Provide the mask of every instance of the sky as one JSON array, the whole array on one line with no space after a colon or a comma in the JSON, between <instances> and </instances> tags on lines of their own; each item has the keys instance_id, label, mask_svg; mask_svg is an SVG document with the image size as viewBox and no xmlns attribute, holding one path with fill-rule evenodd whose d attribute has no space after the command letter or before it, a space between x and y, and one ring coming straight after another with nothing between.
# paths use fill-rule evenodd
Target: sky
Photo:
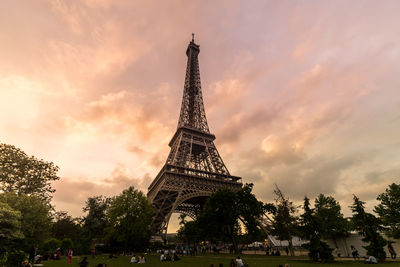
<instances>
[{"instance_id":1,"label":"sky","mask_svg":"<svg viewBox=\"0 0 400 267\"><path fill-rule=\"evenodd\" d=\"M274 201L273 188L276 183L288 198L300 204L305 195L313 199L320 193L333 196L339 201L346 216L352 214L348 208L355 193L371 211L376 202L376 197L392 182L400 183L400 9L400 1L210 1L160 1L54 0L22 1L4 0L0 13L0 142L15 145L29 154L59 165L61 179L52 185L56 190L52 201L57 210L67 211L73 216L81 216L87 198L96 195L115 196L131 185L144 192L164 164L169 152L168 144L177 127L187 59L185 52L193 32L201 50L199 57L204 103L210 131L216 135L215 143L231 175L242 176L245 183L254 183L254 192L261 201ZM168 231L174 232L178 226L172 222Z\"/></svg>"}]
</instances>

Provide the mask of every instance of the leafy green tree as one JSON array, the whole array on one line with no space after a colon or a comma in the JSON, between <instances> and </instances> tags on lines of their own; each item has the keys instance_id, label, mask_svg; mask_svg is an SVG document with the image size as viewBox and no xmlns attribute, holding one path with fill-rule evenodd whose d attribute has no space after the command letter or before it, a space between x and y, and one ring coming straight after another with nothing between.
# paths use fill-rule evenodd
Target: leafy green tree
<instances>
[{"instance_id":1,"label":"leafy green tree","mask_svg":"<svg viewBox=\"0 0 400 267\"><path fill-rule=\"evenodd\" d=\"M44 252L49 253L54 253L58 247L59 248L63 246L61 246L61 241L58 239L54 238L50 238L46 240L45 240L42 245L41 247Z\"/></svg>"},{"instance_id":2,"label":"leafy green tree","mask_svg":"<svg viewBox=\"0 0 400 267\"><path fill-rule=\"evenodd\" d=\"M52 163L41 160L39 160L33 156L29 156L21 150L11 145L4 144L0 144L0 191L7 192L13 192L18 194L35 195L47 200L51 198L50 194L55 191L51 186L51 182L59 179L57 172L59 168Z\"/></svg>"},{"instance_id":3,"label":"leafy green tree","mask_svg":"<svg viewBox=\"0 0 400 267\"><path fill-rule=\"evenodd\" d=\"M384 248L387 242L379 233L385 229L381 226L382 223L380 219L375 217L374 215L366 212L364 206L365 202L362 202L358 197L354 195L354 203L350 207L353 213L352 220L355 229L363 236L362 240L369 244L364 247L369 255L372 255L377 258L379 262L384 262L386 258L386 254Z\"/></svg>"},{"instance_id":4,"label":"leafy green tree","mask_svg":"<svg viewBox=\"0 0 400 267\"><path fill-rule=\"evenodd\" d=\"M111 199L106 197L100 196L95 196L93 197L89 197L83 210L87 215L83 219L83 231L90 241L97 238L98 239L104 238L105 234L104 230L107 226L108 222L106 211L110 204Z\"/></svg>"},{"instance_id":5,"label":"leafy green tree","mask_svg":"<svg viewBox=\"0 0 400 267\"><path fill-rule=\"evenodd\" d=\"M77 218L73 218L69 216L67 212L63 211L58 211L60 212L56 212L54 216L55 222L52 224L51 231L52 236L60 240L64 239L65 238L69 238L73 239L77 238L80 232L80 226Z\"/></svg>"},{"instance_id":6,"label":"leafy green tree","mask_svg":"<svg viewBox=\"0 0 400 267\"><path fill-rule=\"evenodd\" d=\"M61 247L64 249L73 249L75 248L74 245L73 241L69 238L64 238L61 242Z\"/></svg>"},{"instance_id":7,"label":"leafy green tree","mask_svg":"<svg viewBox=\"0 0 400 267\"><path fill-rule=\"evenodd\" d=\"M272 230L272 234L278 237L279 240L287 240L289 244L289 249L291 256L294 256L294 250L293 245L292 238L297 228L297 223L298 219L296 215L297 207L287 198L283 194L276 184L275 186L274 193L276 196L276 212L273 217Z\"/></svg>"},{"instance_id":8,"label":"leafy green tree","mask_svg":"<svg viewBox=\"0 0 400 267\"><path fill-rule=\"evenodd\" d=\"M199 227L197 219L193 221L187 221L182 224L177 233L177 236L179 240L187 244L194 244L200 241L201 241L201 235L199 232L200 227Z\"/></svg>"},{"instance_id":9,"label":"leafy green tree","mask_svg":"<svg viewBox=\"0 0 400 267\"><path fill-rule=\"evenodd\" d=\"M148 245L151 235L150 228L154 211L150 203L143 193L133 188L135 187L130 187L125 190L117 197L113 198L106 212L109 223L109 227L107 229L109 240L118 244L126 251L143 250Z\"/></svg>"},{"instance_id":10,"label":"leafy green tree","mask_svg":"<svg viewBox=\"0 0 400 267\"><path fill-rule=\"evenodd\" d=\"M264 204L260 201L251 193L253 186L252 184L245 184L240 191L234 192L226 188L220 189L210 196L205 205L203 210L197 219L197 224L201 235L208 240L219 240L231 242L237 254L239 250L238 244L241 240L242 244L254 241L263 237L263 233L261 229L260 222L265 210ZM242 225L245 232L242 232Z\"/></svg>"},{"instance_id":11,"label":"leafy green tree","mask_svg":"<svg viewBox=\"0 0 400 267\"><path fill-rule=\"evenodd\" d=\"M332 251L333 249L329 248L328 244L322 241L321 228L320 222L315 215L315 210L310 208L310 204L309 199L305 197L303 206L304 212L300 217L299 224L299 235L304 239L308 240L310 241L306 244L302 246L308 250L309 250L309 256L312 260L316 262L320 261L325 262L333 261Z\"/></svg>"},{"instance_id":12,"label":"leafy green tree","mask_svg":"<svg viewBox=\"0 0 400 267\"><path fill-rule=\"evenodd\" d=\"M315 206L314 215L319 225L320 233L323 239L332 239L336 245L338 239L347 237L349 234L349 229L350 227L348 221L346 220L341 212L341 208L339 203L331 196L325 196L324 194L320 194L315 200Z\"/></svg>"},{"instance_id":13,"label":"leafy green tree","mask_svg":"<svg viewBox=\"0 0 400 267\"><path fill-rule=\"evenodd\" d=\"M240 228L238 219L240 215L239 209L236 209L237 201L235 193L227 188L222 188L211 195L197 219L200 232L205 240L215 241L219 240L231 242L236 252L238 249L237 245Z\"/></svg>"},{"instance_id":14,"label":"leafy green tree","mask_svg":"<svg viewBox=\"0 0 400 267\"><path fill-rule=\"evenodd\" d=\"M28 251L31 246L37 246L49 237L52 219L50 214L51 208L48 202L36 195L32 195L9 193L0 194L0 202L6 203L14 210L18 211L21 215L21 230L25 238L18 245L19 248Z\"/></svg>"},{"instance_id":15,"label":"leafy green tree","mask_svg":"<svg viewBox=\"0 0 400 267\"><path fill-rule=\"evenodd\" d=\"M375 208L374 210L379 216L383 223L387 228L386 233L387 231L388 236L396 239L400 239L400 184L391 183L384 193L380 194L377 198L380 202Z\"/></svg>"},{"instance_id":16,"label":"leafy green tree","mask_svg":"<svg viewBox=\"0 0 400 267\"><path fill-rule=\"evenodd\" d=\"M21 213L13 209L6 203L0 202L0 255L2 255L2 252L9 250L13 247L14 241L21 240L24 236L21 231Z\"/></svg>"}]
</instances>

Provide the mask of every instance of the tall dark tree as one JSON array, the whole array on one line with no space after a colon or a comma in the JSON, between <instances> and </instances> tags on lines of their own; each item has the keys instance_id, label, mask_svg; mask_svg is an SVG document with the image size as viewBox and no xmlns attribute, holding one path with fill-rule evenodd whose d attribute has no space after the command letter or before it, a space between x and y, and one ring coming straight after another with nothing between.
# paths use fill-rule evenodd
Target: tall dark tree
<instances>
[{"instance_id":1,"label":"tall dark tree","mask_svg":"<svg viewBox=\"0 0 400 267\"><path fill-rule=\"evenodd\" d=\"M339 203L331 196L325 196L324 194L320 194L315 200L315 205L314 216L318 222L321 236L324 239L330 239L334 241L335 246L338 239L347 237L349 235L350 225L341 212L341 208Z\"/></svg>"},{"instance_id":2,"label":"tall dark tree","mask_svg":"<svg viewBox=\"0 0 400 267\"><path fill-rule=\"evenodd\" d=\"M377 258L381 262L385 261L386 255L384 248L387 242L379 233L384 230L381 220L372 214L365 212L364 203L358 197L354 195L354 203L350 207L353 213L352 220L355 229L364 237L361 239L369 245L363 247L367 250L368 254L373 256Z\"/></svg>"},{"instance_id":3,"label":"tall dark tree","mask_svg":"<svg viewBox=\"0 0 400 267\"><path fill-rule=\"evenodd\" d=\"M380 202L375 208L374 210L379 216L383 223L387 228L386 232L388 236L396 239L400 239L400 184L391 183L384 193L380 194L377 198Z\"/></svg>"},{"instance_id":4,"label":"tall dark tree","mask_svg":"<svg viewBox=\"0 0 400 267\"><path fill-rule=\"evenodd\" d=\"M118 245L126 251L143 250L148 245L151 235L150 229L154 212L153 208L148 200L143 193L130 187L125 190L118 196L113 199L112 200L106 212L109 223L107 230L110 242L113 242Z\"/></svg>"},{"instance_id":5,"label":"tall dark tree","mask_svg":"<svg viewBox=\"0 0 400 267\"><path fill-rule=\"evenodd\" d=\"M201 241L201 233L199 232L200 228L197 220L192 220L194 221L186 221L182 224L177 233L177 238L181 241L187 244L194 244L200 241Z\"/></svg>"},{"instance_id":6,"label":"tall dark tree","mask_svg":"<svg viewBox=\"0 0 400 267\"><path fill-rule=\"evenodd\" d=\"M109 206L111 199L103 196L96 196L92 197L89 197L83 210L83 211L87 213L83 220L82 219L83 225L83 230L85 233L85 237L86 235L90 242L94 239L99 239L103 238L105 234L104 230L107 226L108 219L107 221L106 211Z\"/></svg>"},{"instance_id":7,"label":"tall dark tree","mask_svg":"<svg viewBox=\"0 0 400 267\"><path fill-rule=\"evenodd\" d=\"M237 245L240 226L238 219L240 215L239 210L236 209L237 201L235 193L227 188L223 188L215 192L207 201L202 212L197 219L199 227L204 234L203 238L208 240L215 241L221 240L233 243L236 252L238 249Z\"/></svg>"},{"instance_id":8,"label":"tall dark tree","mask_svg":"<svg viewBox=\"0 0 400 267\"><path fill-rule=\"evenodd\" d=\"M309 256L312 260L316 262L320 261L325 262L333 260L332 251L328 244L322 241L321 226L319 220L316 218L314 209L311 209L309 199L305 197L303 206L304 212L300 217L299 224L299 235L304 239L309 240L308 244L303 245L309 252Z\"/></svg>"},{"instance_id":9,"label":"tall dark tree","mask_svg":"<svg viewBox=\"0 0 400 267\"><path fill-rule=\"evenodd\" d=\"M199 228L205 239L217 241L219 240L231 242L237 254L239 251L238 242L243 244L252 242L263 237L263 233L261 229L260 222L264 212L264 204L260 201L258 201L252 192L253 184L245 184L240 191L234 192L226 188L221 189L212 194L206 203L204 208L197 220ZM243 225L244 232L241 230Z\"/></svg>"},{"instance_id":10,"label":"tall dark tree","mask_svg":"<svg viewBox=\"0 0 400 267\"><path fill-rule=\"evenodd\" d=\"M72 218L67 212L63 211L60 211L55 213L54 217L55 221L53 222L51 230L52 236L60 240L64 239L65 238L69 238L74 239L78 237L80 231L79 220L78 218Z\"/></svg>"},{"instance_id":11,"label":"tall dark tree","mask_svg":"<svg viewBox=\"0 0 400 267\"><path fill-rule=\"evenodd\" d=\"M278 237L279 240L287 240L289 245L289 249L291 256L294 256L294 251L292 239L297 227L297 223L298 219L295 214L298 208L287 198L284 195L277 185L275 185L274 193L276 196L276 212L273 218L272 230L272 234Z\"/></svg>"},{"instance_id":12,"label":"tall dark tree","mask_svg":"<svg viewBox=\"0 0 400 267\"><path fill-rule=\"evenodd\" d=\"M18 194L35 195L48 200L51 198L51 193L55 192L50 183L60 178L57 175L58 167L51 162L40 160L33 156L29 156L21 150L11 145L4 144L0 144L0 191L17 193Z\"/></svg>"}]
</instances>

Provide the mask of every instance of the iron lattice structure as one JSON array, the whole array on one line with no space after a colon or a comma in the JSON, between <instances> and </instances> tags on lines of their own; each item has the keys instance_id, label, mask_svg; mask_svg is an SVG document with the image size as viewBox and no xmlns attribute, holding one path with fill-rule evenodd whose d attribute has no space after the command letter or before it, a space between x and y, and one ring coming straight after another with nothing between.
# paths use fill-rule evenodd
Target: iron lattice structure
<instances>
[{"instance_id":1,"label":"iron lattice structure","mask_svg":"<svg viewBox=\"0 0 400 267\"><path fill-rule=\"evenodd\" d=\"M200 50L193 38L185 52L188 58L182 104L177 129L169 144L171 149L165 164L149 187L147 195L155 210L152 233L156 235L165 235L172 212L183 213L191 217L195 218L210 195L219 188L225 187L238 191L242 185L240 177L232 176L227 169L214 144L215 136L210 133L203 104L198 57Z\"/></svg>"}]
</instances>

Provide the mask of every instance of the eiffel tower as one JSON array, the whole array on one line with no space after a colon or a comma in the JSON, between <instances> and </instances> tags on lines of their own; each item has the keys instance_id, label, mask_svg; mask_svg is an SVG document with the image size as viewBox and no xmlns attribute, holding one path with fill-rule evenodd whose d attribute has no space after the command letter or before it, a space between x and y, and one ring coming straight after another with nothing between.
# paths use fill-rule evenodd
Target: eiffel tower
<instances>
[{"instance_id":1,"label":"eiffel tower","mask_svg":"<svg viewBox=\"0 0 400 267\"><path fill-rule=\"evenodd\" d=\"M182 104L177 129L169 144L171 148L169 155L164 165L149 187L147 196L155 210L152 231L154 235L165 236L169 220L172 213L182 213L194 218L200 211L206 200L212 193L221 188L226 187L236 191L240 189L242 185L240 177L232 176L225 165L214 144L215 135L210 134L203 103L198 58L200 47L195 43L193 34L192 40L189 44L186 53L188 58Z\"/></svg>"}]
</instances>

